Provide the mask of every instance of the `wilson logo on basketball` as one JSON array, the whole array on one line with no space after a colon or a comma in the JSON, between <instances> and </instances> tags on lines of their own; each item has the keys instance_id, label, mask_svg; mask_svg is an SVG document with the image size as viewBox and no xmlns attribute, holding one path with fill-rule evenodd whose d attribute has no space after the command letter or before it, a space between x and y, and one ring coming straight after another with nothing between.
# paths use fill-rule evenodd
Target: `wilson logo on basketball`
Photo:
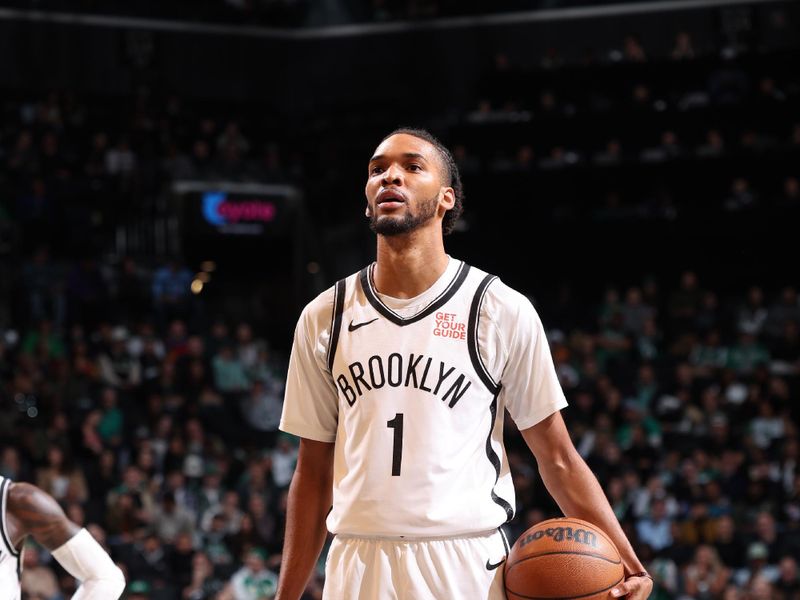
<instances>
[{"instance_id":1,"label":"wilson logo on basketball","mask_svg":"<svg viewBox=\"0 0 800 600\"><path fill-rule=\"evenodd\" d=\"M525 538L520 540L520 548L530 543L545 537L551 538L556 542L560 542L565 540L574 542L594 548L598 548L596 533L582 529L574 529L571 527L556 527L537 531L528 534Z\"/></svg>"},{"instance_id":2,"label":"wilson logo on basketball","mask_svg":"<svg viewBox=\"0 0 800 600\"><path fill-rule=\"evenodd\" d=\"M462 340L466 340L466 327L465 323L456 321L457 315L453 313L437 312L435 316L436 325L433 332L433 336Z\"/></svg>"}]
</instances>

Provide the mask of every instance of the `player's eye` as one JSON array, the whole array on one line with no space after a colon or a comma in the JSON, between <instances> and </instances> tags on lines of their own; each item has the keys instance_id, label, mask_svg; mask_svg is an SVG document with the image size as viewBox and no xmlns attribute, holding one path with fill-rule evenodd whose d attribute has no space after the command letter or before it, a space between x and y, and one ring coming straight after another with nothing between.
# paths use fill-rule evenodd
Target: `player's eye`
<instances>
[{"instance_id":1,"label":"player's eye","mask_svg":"<svg viewBox=\"0 0 800 600\"><path fill-rule=\"evenodd\" d=\"M376 165L376 166L371 167L370 172L370 174L377 174L382 172L383 171L382 167Z\"/></svg>"},{"instance_id":2,"label":"player's eye","mask_svg":"<svg viewBox=\"0 0 800 600\"><path fill-rule=\"evenodd\" d=\"M410 163L407 168L412 171L421 171L422 167L418 164L414 163Z\"/></svg>"}]
</instances>

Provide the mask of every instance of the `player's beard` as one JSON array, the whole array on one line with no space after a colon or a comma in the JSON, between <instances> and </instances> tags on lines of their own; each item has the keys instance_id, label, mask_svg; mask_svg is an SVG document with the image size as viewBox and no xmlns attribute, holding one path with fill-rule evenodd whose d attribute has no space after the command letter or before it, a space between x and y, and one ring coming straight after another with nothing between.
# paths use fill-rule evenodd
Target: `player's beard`
<instances>
[{"instance_id":1,"label":"player's beard","mask_svg":"<svg viewBox=\"0 0 800 600\"><path fill-rule=\"evenodd\" d=\"M379 235L388 236L394 236L408 233L426 223L436 215L438 204L438 195L427 200L421 201L418 205L418 209L416 213L412 212L406 203L404 214L398 216L390 215L383 215L380 219L376 215L376 211L372 211L369 218L369 224L372 231Z\"/></svg>"}]
</instances>

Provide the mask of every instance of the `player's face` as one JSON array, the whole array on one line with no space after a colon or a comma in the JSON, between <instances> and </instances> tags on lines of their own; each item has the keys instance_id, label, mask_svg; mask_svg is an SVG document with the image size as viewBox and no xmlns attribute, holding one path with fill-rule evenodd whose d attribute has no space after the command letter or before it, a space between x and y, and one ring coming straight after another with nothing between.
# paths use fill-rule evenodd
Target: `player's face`
<instances>
[{"instance_id":1,"label":"player's face","mask_svg":"<svg viewBox=\"0 0 800 600\"><path fill-rule=\"evenodd\" d=\"M370 226L377 234L387 236L403 234L433 223L440 227L441 216L454 205L454 193L444 180L444 167L436 149L426 141L411 135L396 134L383 141L378 147L368 165L368 178L365 190L367 202L366 213L370 220Z\"/></svg>"}]
</instances>

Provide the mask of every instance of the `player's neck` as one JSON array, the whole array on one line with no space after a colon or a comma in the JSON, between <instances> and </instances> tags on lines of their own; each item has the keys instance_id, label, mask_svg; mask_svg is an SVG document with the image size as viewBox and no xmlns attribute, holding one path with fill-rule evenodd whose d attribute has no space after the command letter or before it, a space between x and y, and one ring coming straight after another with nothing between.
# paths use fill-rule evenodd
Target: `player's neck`
<instances>
[{"instance_id":1,"label":"player's neck","mask_svg":"<svg viewBox=\"0 0 800 600\"><path fill-rule=\"evenodd\" d=\"M445 252L441 235L424 235L423 231L418 230L407 235L393 236L378 236L377 249L377 262L374 274L374 282L378 292L397 298L412 298L422 293L431 287L445 271L449 259Z\"/></svg>"}]
</instances>

